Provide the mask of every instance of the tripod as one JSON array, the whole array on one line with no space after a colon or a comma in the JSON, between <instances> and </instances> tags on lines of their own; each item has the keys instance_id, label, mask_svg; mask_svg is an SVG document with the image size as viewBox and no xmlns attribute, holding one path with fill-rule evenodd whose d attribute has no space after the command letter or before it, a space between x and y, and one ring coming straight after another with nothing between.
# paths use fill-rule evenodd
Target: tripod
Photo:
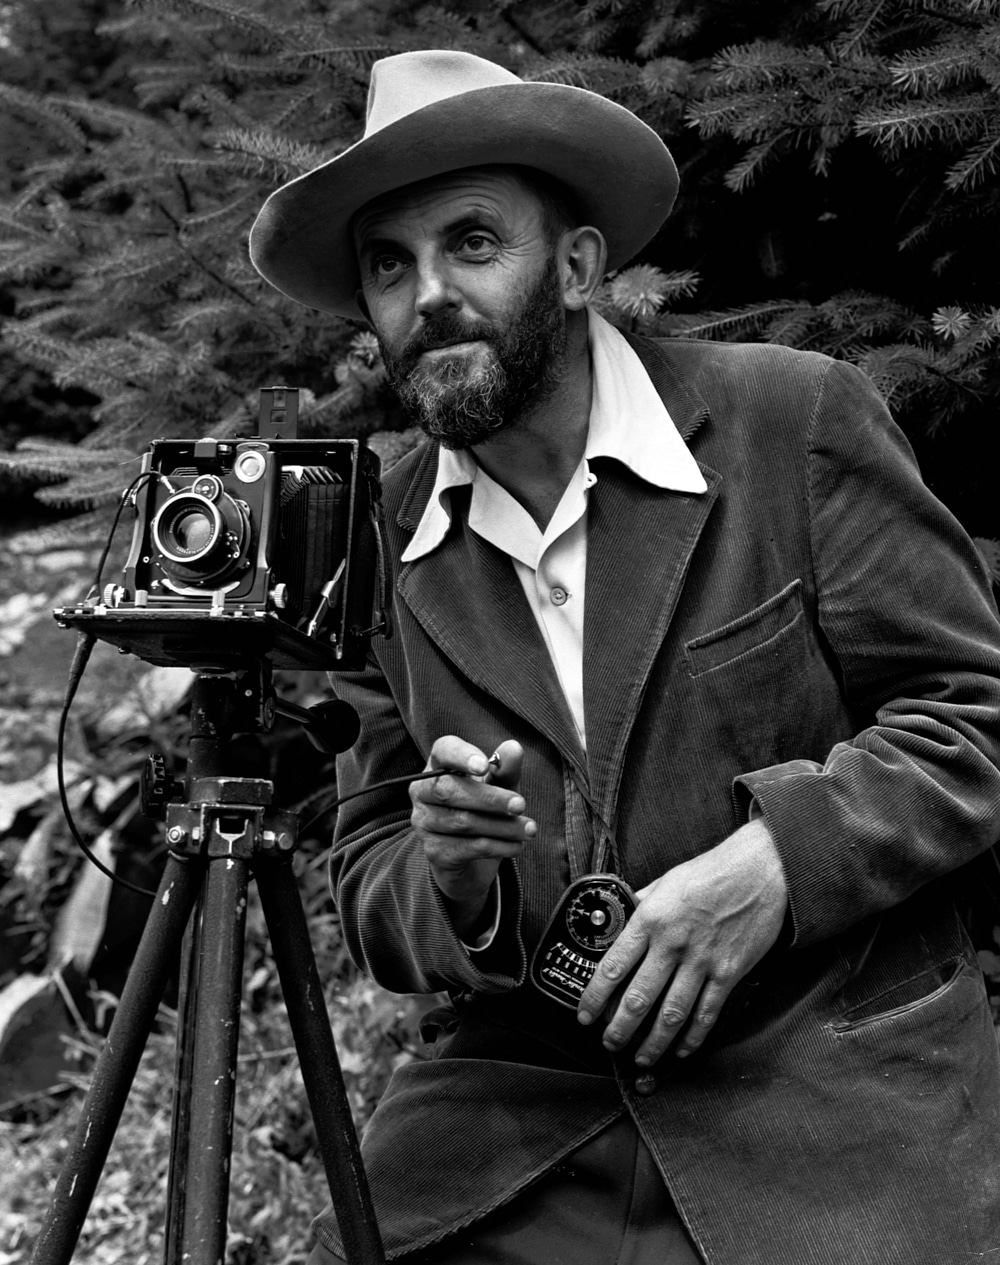
<instances>
[{"instance_id":1,"label":"tripod","mask_svg":"<svg viewBox=\"0 0 1000 1265\"><path fill-rule=\"evenodd\" d=\"M259 661L236 673L199 673L195 680L185 802L166 803L168 861L31 1260L32 1265L69 1265L178 950L191 922L181 994L165 1229L164 1265L220 1265L224 1262L248 884L255 876L347 1259L353 1265L381 1265L384 1257L307 926L291 866L296 841L296 815L271 808L272 782L227 773L227 746L233 735L270 729L276 707L267 663Z\"/></svg>"}]
</instances>

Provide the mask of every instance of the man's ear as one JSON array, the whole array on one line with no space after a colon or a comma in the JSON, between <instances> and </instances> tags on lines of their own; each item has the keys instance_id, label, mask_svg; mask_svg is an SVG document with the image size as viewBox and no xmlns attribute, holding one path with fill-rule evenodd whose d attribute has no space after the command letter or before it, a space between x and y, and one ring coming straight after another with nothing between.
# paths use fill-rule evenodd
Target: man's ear
<instances>
[{"instance_id":1,"label":"man's ear","mask_svg":"<svg viewBox=\"0 0 1000 1265\"><path fill-rule=\"evenodd\" d=\"M562 295L565 308L570 311L580 311L585 307L602 281L606 270L607 248L602 233L592 226L582 226L567 231L561 235L556 250L557 264L562 285Z\"/></svg>"}]
</instances>

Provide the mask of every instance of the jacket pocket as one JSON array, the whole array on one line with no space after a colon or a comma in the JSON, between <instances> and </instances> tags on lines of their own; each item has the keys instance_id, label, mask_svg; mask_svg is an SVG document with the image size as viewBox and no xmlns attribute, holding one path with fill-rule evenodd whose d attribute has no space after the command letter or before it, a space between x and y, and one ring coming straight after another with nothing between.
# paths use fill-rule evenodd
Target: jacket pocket
<instances>
[{"instance_id":1,"label":"jacket pocket","mask_svg":"<svg viewBox=\"0 0 1000 1265\"><path fill-rule=\"evenodd\" d=\"M685 644L685 654L689 675L694 678L723 666L766 645L795 624L802 616L801 579L795 579L781 590L756 607L717 629L700 635Z\"/></svg>"},{"instance_id":2,"label":"jacket pocket","mask_svg":"<svg viewBox=\"0 0 1000 1265\"><path fill-rule=\"evenodd\" d=\"M894 1019L933 1004L944 997L962 977L964 971L973 967L964 956L956 956L934 968L896 985L856 1006L844 1011L829 1025L835 1033L849 1033L870 1025Z\"/></svg>"}]
</instances>

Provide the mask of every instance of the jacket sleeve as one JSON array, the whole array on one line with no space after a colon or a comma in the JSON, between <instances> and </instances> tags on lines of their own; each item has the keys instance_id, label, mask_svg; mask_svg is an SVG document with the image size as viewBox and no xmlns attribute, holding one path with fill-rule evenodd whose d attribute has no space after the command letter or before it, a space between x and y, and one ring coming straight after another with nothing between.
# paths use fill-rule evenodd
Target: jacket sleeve
<instances>
[{"instance_id":1,"label":"jacket sleeve","mask_svg":"<svg viewBox=\"0 0 1000 1265\"><path fill-rule=\"evenodd\" d=\"M525 952L520 936L521 886L515 865L504 863L499 867L501 922L489 948L471 952L457 937L442 897L432 877L420 840L409 824L411 805L405 783L351 798L340 810L330 861L331 887L339 910L345 941L354 963L385 987L400 993L475 990L481 992L503 992L520 985L526 973ZM427 761L410 737L383 672L373 655L365 673L337 673L331 677L336 694L354 707L364 721L358 742L337 761L339 795L347 796L387 778L404 777L421 771Z\"/></svg>"},{"instance_id":2,"label":"jacket sleeve","mask_svg":"<svg viewBox=\"0 0 1000 1265\"><path fill-rule=\"evenodd\" d=\"M964 531L922 483L908 445L869 380L853 366L832 361L818 390L809 429L807 505L809 537L820 630L840 670L844 694L860 725L855 738L835 745L823 763L797 759L745 774L735 781L757 801L773 834L787 878L796 941L799 946L839 932L866 915L897 904L926 883L966 863L1000 837L1000 627L984 565Z\"/></svg>"}]
</instances>

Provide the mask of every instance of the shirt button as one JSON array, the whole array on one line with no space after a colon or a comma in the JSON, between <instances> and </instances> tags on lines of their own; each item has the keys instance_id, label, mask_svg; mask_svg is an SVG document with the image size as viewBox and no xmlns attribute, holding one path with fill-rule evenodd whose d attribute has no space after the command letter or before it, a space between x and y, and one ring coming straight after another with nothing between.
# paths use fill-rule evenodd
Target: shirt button
<instances>
[{"instance_id":1,"label":"shirt button","mask_svg":"<svg viewBox=\"0 0 1000 1265\"><path fill-rule=\"evenodd\" d=\"M559 606L564 605L569 596L566 590L558 586L551 589L550 594L550 598L553 604Z\"/></svg>"}]
</instances>

